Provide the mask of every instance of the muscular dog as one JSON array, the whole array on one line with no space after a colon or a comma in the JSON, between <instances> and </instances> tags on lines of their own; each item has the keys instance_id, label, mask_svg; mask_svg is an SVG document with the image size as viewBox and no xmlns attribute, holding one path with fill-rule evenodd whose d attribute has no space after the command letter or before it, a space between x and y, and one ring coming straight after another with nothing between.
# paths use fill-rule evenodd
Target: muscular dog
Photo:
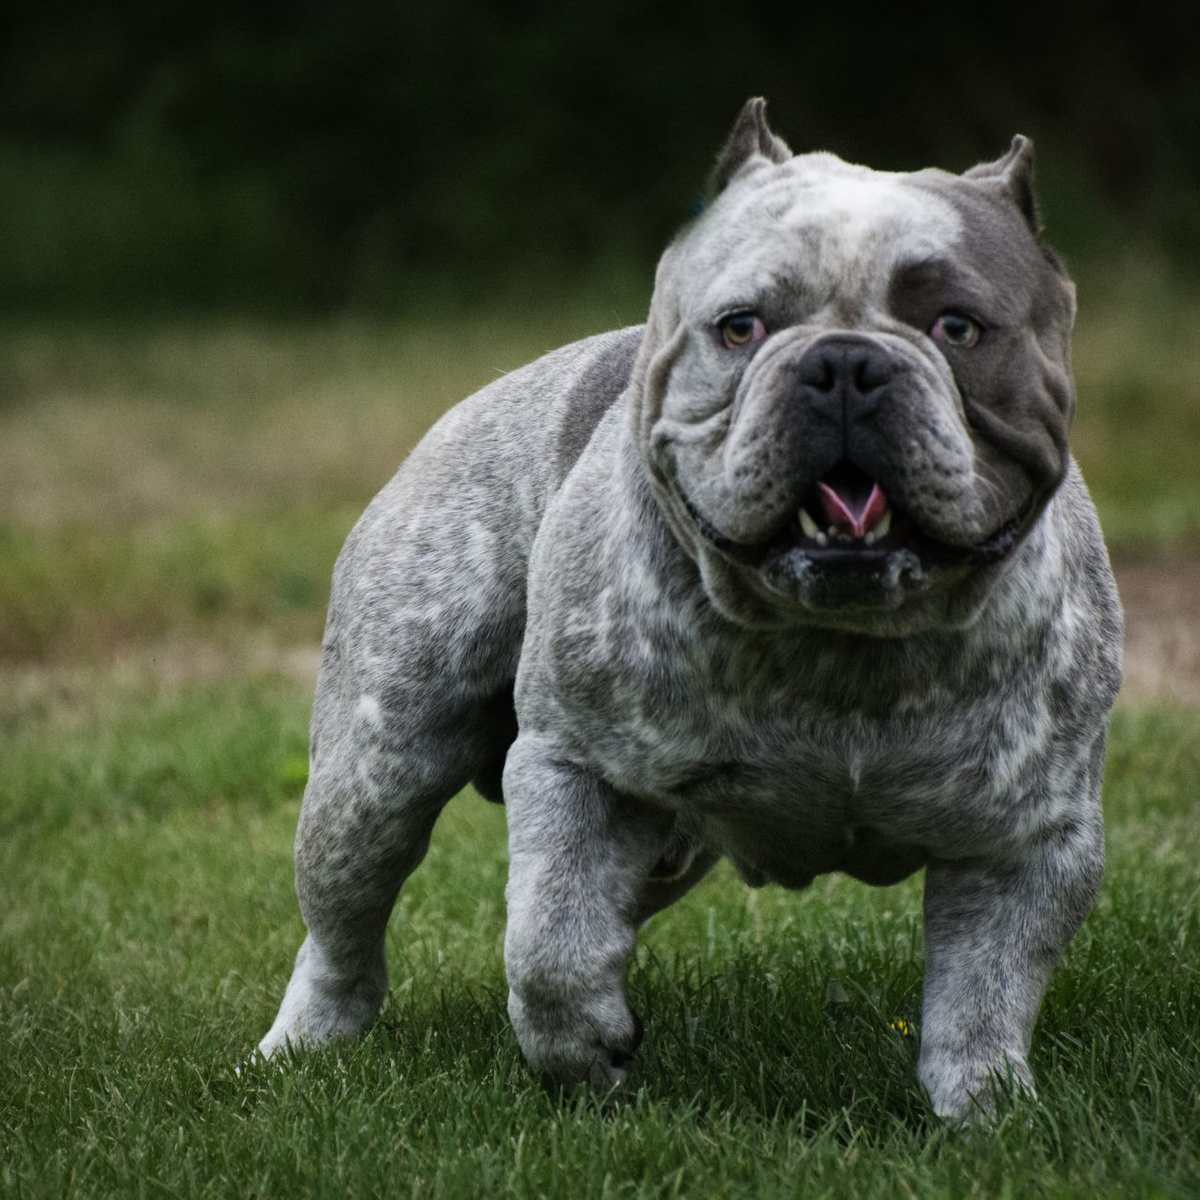
<instances>
[{"instance_id":1,"label":"muscular dog","mask_svg":"<svg viewBox=\"0 0 1200 1200\"><path fill-rule=\"evenodd\" d=\"M507 805L510 858L506 955L511 1020L528 1062L553 1084L607 1089L623 1080L642 1031L623 994L638 925L727 856L748 882L800 887L834 869L883 885L925 868L926 964L919 1074L938 1113L960 1118L987 1107L997 1077L1032 1088L1026 1052L1050 970L1094 901L1104 863L1100 790L1107 719L1120 677L1121 615L1094 509L1065 440L1074 402L1069 356L1074 289L1036 224L1030 142L967 172L878 173L823 153L794 156L748 102L718 163L715 199L662 256L647 324L568 346L482 389L437 423L356 525L337 563L312 726L311 771L296 843L297 886L308 933L263 1054L359 1032L385 997L384 929L402 880L419 864L441 807L468 782Z\"/></svg>"}]
</instances>

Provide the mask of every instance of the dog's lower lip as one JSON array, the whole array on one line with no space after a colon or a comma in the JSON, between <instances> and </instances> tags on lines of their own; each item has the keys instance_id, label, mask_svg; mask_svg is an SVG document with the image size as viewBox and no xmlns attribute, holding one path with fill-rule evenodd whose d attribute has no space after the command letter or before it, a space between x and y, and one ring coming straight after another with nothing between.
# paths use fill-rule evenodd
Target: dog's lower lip
<instances>
[{"instance_id":1,"label":"dog's lower lip","mask_svg":"<svg viewBox=\"0 0 1200 1200\"><path fill-rule=\"evenodd\" d=\"M962 547L940 541L922 532L899 512L889 535L870 545L857 541L822 545L803 531L795 518L772 536L758 543L742 543L725 536L684 496L684 504L698 531L718 550L739 562L752 566L762 566L770 559L797 553L817 564L834 569L880 566L897 550L909 550L933 566L977 566L999 561L1016 545L1025 517L1024 513L1011 519L986 538L970 546Z\"/></svg>"}]
</instances>

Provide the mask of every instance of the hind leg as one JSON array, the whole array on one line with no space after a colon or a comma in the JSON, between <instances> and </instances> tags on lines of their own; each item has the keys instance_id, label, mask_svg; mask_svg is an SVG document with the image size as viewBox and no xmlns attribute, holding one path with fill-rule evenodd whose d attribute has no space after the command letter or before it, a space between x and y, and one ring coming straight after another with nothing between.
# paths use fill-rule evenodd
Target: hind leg
<instances>
[{"instance_id":1,"label":"hind leg","mask_svg":"<svg viewBox=\"0 0 1200 1200\"><path fill-rule=\"evenodd\" d=\"M388 979L384 956L385 929L400 886L425 856L433 826L444 804L466 784L483 763L504 751L497 743L511 736L503 714L507 693L500 700L430 704L432 687L423 689L420 704L404 694L353 694L335 666L321 682L315 707L311 774L302 809L295 849L297 891L308 934L301 948L277 1017L258 1049L268 1057L287 1045L321 1045L335 1038L355 1035L374 1019L386 994Z\"/></svg>"},{"instance_id":2,"label":"hind leg","mask_svg":"<svg viewBox=\"0 0 1200 1200\"><path fill-rule=\"evenodd\" d=\"M295 849L297 890L307 931L276 1020L258 1048L267 1057L286 1046L315 1045L359 1033L377 1014L389 986L384 956L385 927L401 884L424 858L434 823L445 803L469 781L480 765L504 751L497 743L511 736L501 715L508 699L431 706L428 688L418 705L405 696L346 695L345 680L323 681L315 708L311 774L302 809Z\"/></svg>"}]
</instances>

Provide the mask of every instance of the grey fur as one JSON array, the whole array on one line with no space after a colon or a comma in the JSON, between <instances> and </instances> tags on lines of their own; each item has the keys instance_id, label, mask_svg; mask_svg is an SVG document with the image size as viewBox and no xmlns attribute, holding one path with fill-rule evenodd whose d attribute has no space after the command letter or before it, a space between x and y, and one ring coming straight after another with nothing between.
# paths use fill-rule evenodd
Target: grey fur
<instances>
[{"instance_id":1,"label":"grey fur","mask_svg":"<svg viewBox=\"0 0 1200 1200\"><path fill-rule=\"evenodd\" d=\"M510 845L506 955L512 1024L530 1065L554 1085L621 1083L641 1032L622 985L639 924L728 855L748 882L800 887L832 869L885 885L925 866L927 962L920 1073L936 1112L961 1119L988 1109L997 1079L1032 1087L1026 1052L1048 973L1095 899L1104 860L1099 799L1106 721L1120 679L1121 613L1093 507L1065 444L1073 400L1068 353L1074 294L1056 259L1038 243L1023 202L1029 144L966 176L876 174L824 154L788 158L751 101L721 161L724 191L663 256L647 326L584 340L493 383L442 418L360 519L338 560L312 726L311 774L296 843L297 885L308 934L263 1054L359 1032L376 1014L387 989L383 934L400 883L420 861L440 807L470 779L507 802ZM878 483L909 531L835 561L792 539L796 510L849 463ZM976 347L954 347L928 333L946 309L972 311L987 329ZM718 331L725 315L753 311L770 336L731 349Z\"/></svg>"}]
</instances>

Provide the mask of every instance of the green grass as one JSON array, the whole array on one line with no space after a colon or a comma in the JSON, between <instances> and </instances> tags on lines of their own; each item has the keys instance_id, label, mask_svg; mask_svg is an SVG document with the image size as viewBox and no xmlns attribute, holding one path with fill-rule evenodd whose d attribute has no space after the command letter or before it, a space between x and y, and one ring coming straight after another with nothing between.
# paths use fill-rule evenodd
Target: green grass
<instances>
[{"instance_id":1,"label":"green grass","mask_svg":"<svg viewBox=\"0 0 1200 1200\"><path fill-rule=\"evenodd\" d=\"M1200 476L1194 459L1200 443L1200 343L1193 334L1200 319L1200 296L1167 283L1162 273L1132 262L1090 272L1079 286L1080 311L1073 344L1079 407L1072 441L1091 488L1110 544L1125 555L1146 556L1174 546L1200 547Z\"/></svg>"},{"instance_id":2,"label":"green grass","mask_svg":"<svg viewBox=\"0 0 1200 1200\"><path fill-rule=\"evenodd\" d=\"M332 563L360 508L344 505L263 512L248 522L243 515L212 513L179 519L166 526L119 528L98 533L95 528L77 524L51 533L0 526L0 613L0 658L77 660L170 636L221 639L230 628L262 627L289 643L313 637L327 600Z\"/></svg>"},{"instance_id":3,"label":"green grass","mask_svg":"<svg viewBox=\"0 0 1200 1200\"><path fill-rule=\"evenodd\" d=\"M746 890L724 869L647 928L630 981L632 1000L648 1021L636 1096L610 1111L550 1101L528 1076L506 1023L501 955L505 858L502 811L467 793L451 804L426 862L403 893L390 929L393 990L380 1023L362 1042L281 1069L256 1065L233 1071L269 1023L302 932L291 891L290 844L303 776L307 695L294 683L262 680L96 700L91 711L48 710L0 733L4 774L0 832L0 1034L7 1049L0 1063L0 1189L7 1195L807 1196L1004 1195L1187 1196L1200 1186L1200 867L1192 850L1200 837L1200 755L1191 714L1167 711L1118 715L1109 775L1110 867L1102 899L1053 980L1034 1045L1041 1104L1013 1106L995 1131L965 1139L932 1123L913 1075L918 1045L892 1025L918 1025L920 998L919 883L878 891L833 877L802 894Z\"/></svg>"}]
</instances>

